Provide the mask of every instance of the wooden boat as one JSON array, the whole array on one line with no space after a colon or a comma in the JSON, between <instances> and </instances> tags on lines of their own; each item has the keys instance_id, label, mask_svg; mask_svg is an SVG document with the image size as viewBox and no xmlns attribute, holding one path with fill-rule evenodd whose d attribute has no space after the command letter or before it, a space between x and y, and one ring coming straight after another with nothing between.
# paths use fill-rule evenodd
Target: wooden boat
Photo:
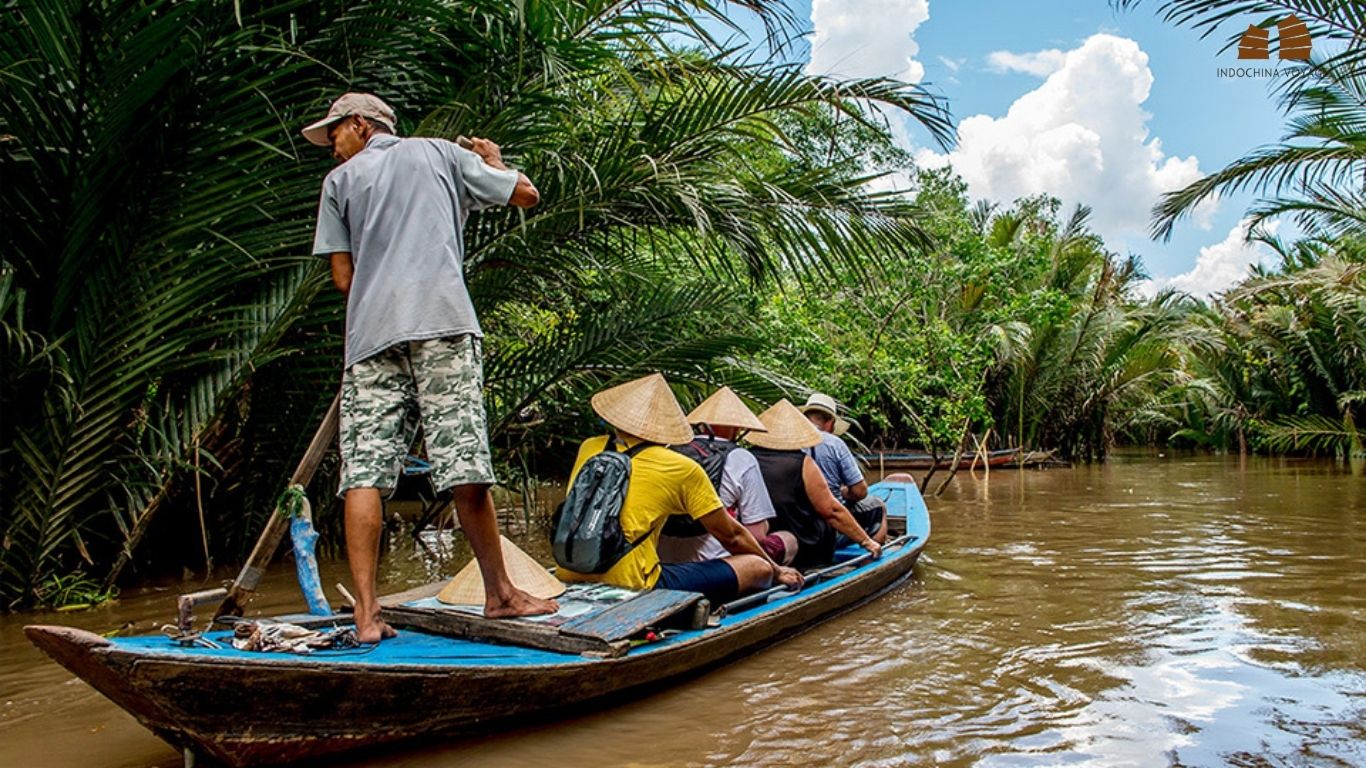
<instances>
[{"instance_id":1,"label":"wooden boat","mask_svg":"<svg viewBox=\"0 0 1366 768\"><path fill-rule=\"evenodd\" d=\"M930 454L917 452L888 452L886 453L861 453L856 456L870 467L888 470L927 470L931 468L942 469L949 469L953 460L953 453L942 455L937 458ZM1022 452L1018 449L1003 449L981 454L974 452L965 452L960 458L958 469L965 470L972 468L975 462L977 467L988 465L993 468L1010 466L1020 462Z\"/></svg>"},{"instance_id":2,"label":"wooden boat","mask_svg":"<svg viewBox=\"0 0 1366 768\"><path fill-rule=\"evenodd\" d=\"M300 655L239 651L229 646L230 631L206 633L223 647L182 646L164 635L107 639L83 630L56 626L26 626L31 641L185 754L187 766L200 756L235 767L289 762L421 737L453 736L572 713L626 694L643 694L808 630L822 621L875 598L906 580L930 534L929 517L914 483L879 483L870 490L887 500L894 522L904 533L875 561L854 546L839 551L835 565L809 576L807 586L795 593L780 588L742 599L708 615L695 609L700 596L659 590L640 594L640 603L665 603L682 594L687 609L671 618L655 616L657 626L700 613L707 619L699 629L670 630L657 642L641 643L642 625L607 612L587 622L622 627L630 636L569 632L523 620L494 620L430 608L438 585L385 600L387 618L407 625L398 638L358 649ZM495 643L478 637L523 632L559 639L562 650ZM469 636L457 637L410 628L425 621L465 623ZM641 618L634 599L622 603L626 617Z\"/></svg>"}]
</instances>

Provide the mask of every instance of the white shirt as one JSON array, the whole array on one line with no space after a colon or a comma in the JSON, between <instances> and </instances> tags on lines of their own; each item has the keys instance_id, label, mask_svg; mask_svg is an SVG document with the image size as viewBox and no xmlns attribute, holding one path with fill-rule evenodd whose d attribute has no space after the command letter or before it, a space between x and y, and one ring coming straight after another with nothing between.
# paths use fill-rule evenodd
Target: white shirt
<instances>
[{"instance_id":1,"label":"white shirt","mask_svg":"<svg viewBox=\"0 0 1366 768\"><path fill-rule=\"evenodd\" d=\"M743 448L735 448L727 457L718 494L724 507L743 524L754 524L776 516L756 459L751 453ZM697 536L684 538L661 535L657 548L662 562L694 562L725 557L730 554L718 540L708 533Z\"/></svg>"}]
</instances>

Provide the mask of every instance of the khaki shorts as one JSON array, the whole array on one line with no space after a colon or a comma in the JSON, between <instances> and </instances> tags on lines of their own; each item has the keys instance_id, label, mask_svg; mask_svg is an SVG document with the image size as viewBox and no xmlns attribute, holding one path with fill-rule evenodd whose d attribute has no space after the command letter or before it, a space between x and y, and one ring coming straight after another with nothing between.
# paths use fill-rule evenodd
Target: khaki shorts
<instances>
[{"instance_id":1,"label":"khaki shorts","mask_svg":"<svg viewBox=\"0 0 1366 768\"><path fill-rule=\"evenodd\" d=\"M341 493L351 488L393 489L420 425L424 435L434 488L439 492L459 484L495 484L482 393L483 376L480 340L470 334L422 341L403 342L352 365L343 374L340 417Z\"/></svg>"}]
</instances>

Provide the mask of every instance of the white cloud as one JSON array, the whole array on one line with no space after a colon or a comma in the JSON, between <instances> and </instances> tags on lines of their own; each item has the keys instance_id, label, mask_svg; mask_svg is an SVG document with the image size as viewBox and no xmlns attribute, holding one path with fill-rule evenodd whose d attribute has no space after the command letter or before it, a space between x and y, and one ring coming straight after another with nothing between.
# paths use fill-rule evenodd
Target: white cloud
<instances>
[{"instance_id":1,"label":"white cloud","mask_svg":"<svg viewBox=\"0 0 1366 768\"><path fill-rule=\"evenodd\" d=\"M1170 288L1203 298L1226 290L1247 277L1251 266L1273 255L1269 248L1263 244L1246 242L1250 219L1245 218L1232 228L1221 242L1201 248L1194 267L1189 271L1170 278L1159 277L1145 282L1138 287L1141 293L1151 296L1163 289ZM1271 221L1262 225L1268 234L1275 234L1280 222Z\"/></svg>"},{"instance_id":2,"label":"white cloud","mask_svg":"<svg viewBox=\"0 0 1366 768\"><path fill-rule=\"evenodd\" d=\"M966 62L966 58L961 58L955 59L940 55L936 58L952 73L957 73Z\"/></svg>"},{"instance_id":3,"label":"white cloud","mask_svg":"<svg viewBox=\"0 0 1366 768\"><path fill-rule=\"evenodd\" d=\"M1049 49L1030 53L1016 53L1008 51L995 51L988 54L987 62L990 69L997 72L1020 72L1040 77L1045 77L1061 69L1065 62L1065 52L1055 49Z\"/></svg>"},{"instance_id":4,"label":"white cloud","mask_svg":"<svg viewBox=\"0 0 1366 768\"><path fill-rule=\"evenodd\" d=\"M1149 114L1142 109L1154 80L1146 55L1132 39L1097 33L1072 50L1063 52L1055 70L1035 89L1019 97L1003 116L975 115L960 121L957 147L945 156L922 149L915 157L923 167L950 163L968 184L971 196L1009 203L1020 197L1042 193L1058 196L1068 208L1080 202L1093 207L1093 225L1112 247L1120 247L1126 239L1145 240L1151 208L1162 193L1183 187L1202 176L1197 157L1167 157L1158 138L1149 136ZM1042 67L1053 55L1047 51L1036 54L1015 54L1018 64ZM1195 219L1207 227L1212 212L1207 205Z\"/></svg>"},{"instance_id":5,"label":"white cloud","mask_svg":"<svg viewBox=\"0 0 1366 768\"><path fill-rule=\"evenodd\" d=\"M813 0L811 13L814 35L807 71L814 74L853 78L888 77L917 84L924 76L924 66L914 59L920 48L912 37L918 26L929 19L929 0Z\"/></svg>"}]
</instances>

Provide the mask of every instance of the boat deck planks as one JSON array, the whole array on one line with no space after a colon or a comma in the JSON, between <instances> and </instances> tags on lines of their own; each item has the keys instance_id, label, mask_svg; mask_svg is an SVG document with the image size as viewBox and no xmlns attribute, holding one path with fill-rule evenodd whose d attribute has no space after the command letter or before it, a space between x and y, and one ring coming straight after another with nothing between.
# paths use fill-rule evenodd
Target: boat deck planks
<instances>
[{"instance_id":1,"label":"boat deck planks","mask_svg":"<svg viewBox=\"0 0 1366 768\"><path fill-rule=\"evenodd\" d=\"M560 626L561 631L571 634L597 638L607 642L630 638L648 627L653 626L670 617L691 609L700 599L700 594L666 589L655 589L643 593L632 599L598 612L575 618Z\"/></svg>"},{"instance_id":2,"label":"boat deck planks","mask_svg":"<svg viewBox=\"0 0 1366 768\"><path fill-rule=\"evenodd\" d=\"M381 610L382 619L395 626L410 627L445 636L491 641L560 652L615 657L624 654L630 647L628 639L645 629L693 607L701 597L695 593L659 589L635 594L628 599L612 603L563 621L547 617L488 619L468 609L445 605L429 598L386 607ZM576 587L571 587L565 598L573 601Z\"/></svg>"}]
</instances>

